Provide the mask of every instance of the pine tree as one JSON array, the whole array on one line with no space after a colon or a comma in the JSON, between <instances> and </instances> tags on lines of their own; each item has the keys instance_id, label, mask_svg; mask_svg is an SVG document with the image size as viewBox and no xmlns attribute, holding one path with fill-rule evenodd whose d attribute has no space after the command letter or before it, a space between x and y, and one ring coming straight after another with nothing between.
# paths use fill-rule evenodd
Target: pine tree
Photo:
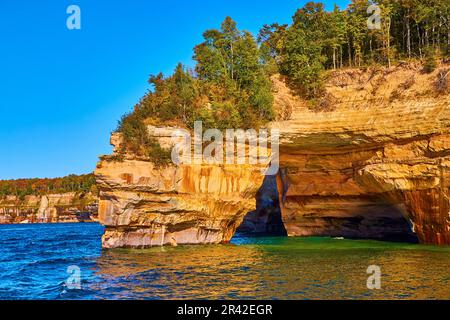
<instances>
[{"instance_id":1,"label":"pine tree","mask_svg":"<svg viewBox=\"0 0 450 320\"><path fill-rule=\"evenodd\" d=\"M327 58L323 54L324 44L324 33L326 17L323 4L310 2L303 8L298 10L294 17L292 26L287 31L281 66L281 71L288 76L291 81L297 89L307 96L317 96L322 90L322 85L320 76Z\"/></svg>"}]
</instances>

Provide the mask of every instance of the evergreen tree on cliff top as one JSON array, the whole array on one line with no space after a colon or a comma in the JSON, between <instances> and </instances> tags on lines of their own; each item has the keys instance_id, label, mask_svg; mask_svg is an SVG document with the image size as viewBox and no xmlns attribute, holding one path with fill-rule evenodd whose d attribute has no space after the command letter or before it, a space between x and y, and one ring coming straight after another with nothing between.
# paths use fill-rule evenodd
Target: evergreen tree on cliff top
<instances>
[{"instance_id":1,"label":"evergreen tree on cliff top","mask_svg":"<svg viewBox=\"0 0 450 320\"><path fill-rule=\"evenodd\" d=\"M262 53L254 37L248 32L238 30L236 24L231 18L227 17L222 24L220 30L207 30L203 35L205 40L194 48L194 57L196 61L195 72L186 69L179 63L171 76L166 77L162 74L152 75L149 80L152 87L136 106L133 112L123 117L119 124L118 130L124 136L123 153L131 153L144 157L154 158L155 154L167 156L147 134L147 125L170 125L188 128L192 129L195 121L203 121L204 128L217 128L221 129L238 128L257 128L274 118L273 103L270 80L267 75Z\"/></svg>"},{"instance_id":2,"label":"evergreen tree on cliff top","mask_svg":"<svg viewBox=\"0 0 450 320\"><path fill-rule=\"evenodd\" d=\"M150 77L152 88L137 105L134 111L121 120L118 130L123 133L127 148L144 156L163 153L154 142L146 138L147 124L183 126L191 129L195 120L202 120L206 128L256 128L274 119L273 100L271 89L270 76L279 73L284 75L291 87L305 97L319 101L324 92L322 79L326 70L347 67L365 67L378 64L390 67L394 63L403 59L427 59L427 68L430 72L436 68L438 59L449 57L450 41L450 0L380 0L376 2L381 14L381 29L369 29L367 24L370 14L366 11L375 2L371 0L352 0L347 9L341 11L336 5L333 11L326 12L322 3L310 2L296 12L290 26L277 24L265 25L259 33L257 42L249 32L239 30L236 23L228 16L222 23L220 29L213 29L203 32L204 41L194 48L195 70L188 70L179 64L172 75L167 77L161 74Z\"/></svg>"},{"instance_id":3,"label":"evergreen tree on cliff top","mask_svg":"<svg viewBox=\"0 0 450 320\"><path fill-rule=\"evenodd\" d=\"M222 24L220 30L209 30L204 33L204 42L194 48L194 57L197 62L196 71L199 79L206 90L211 106L210 112L206 112L210 117L214 118L218 128L225 128L226 126L247 128L257 126L272 119L274 115L272 108L273 100L270 81L266 75L264 65L261 59L261 52L253 36L248 32L242 32L237 29L236 23L228 16ZM229 118L224 124L224 118Z\"/></svg>"},{"instance_id":4,"label":"evergreen tree on cliff top","mask_svg":"<svg viewBox=\"0 0 450 320\"><path fill-rule=\"evenodd\" d=\"M317 3L309 2L303 8L298 10L294 16L292 25L288 30L286 34L285 46L281 61L281 70L298 89L302 90L302 93L308 96L316 96L321 89L321 82L320 77L321 73L324 69L324 65L327 59L323 52L325 46L326 20L326 13L322 3Z\"/></svg>"}]
</instances>

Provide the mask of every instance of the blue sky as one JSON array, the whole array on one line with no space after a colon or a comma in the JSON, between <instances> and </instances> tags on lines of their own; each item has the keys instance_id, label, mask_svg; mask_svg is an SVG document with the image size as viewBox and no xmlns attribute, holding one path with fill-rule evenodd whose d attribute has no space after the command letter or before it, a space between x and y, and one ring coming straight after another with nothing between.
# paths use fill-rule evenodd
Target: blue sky
<instances>
[{"instance_id":1,"label":"blue sky","mask_svg":"<svg viewBox=\"0 0 450 320\"><path fill-rule=\"evenodd\" d=\"M0 179L57 177L73 173L77 174L93 172L99 155L110 153L109 135L115 128L120 117L131 109L148 88L147 82L148 76L159 72L170 73L179 61L191 65L192 47L201 42L203 30L219 27L222 20L228 15L238 22L238 27L256 33L263 24L272 22L289 23L297 8L301 7L307 1L293 0L167 0L163 1L143 0L116 1L112 0L51 0L31 1L0 1ZM81 8L81 30L68 30L66 26L66 8L73 3ZM331 10L335 2L343 8L349 1L326 1L327 8Z\"/></svg>"}]
</instances>

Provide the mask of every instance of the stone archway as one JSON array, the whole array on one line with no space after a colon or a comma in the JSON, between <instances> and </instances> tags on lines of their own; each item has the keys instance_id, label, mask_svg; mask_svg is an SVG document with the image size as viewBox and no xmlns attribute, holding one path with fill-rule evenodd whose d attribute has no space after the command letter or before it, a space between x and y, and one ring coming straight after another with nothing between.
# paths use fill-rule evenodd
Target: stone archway
<instances>
[{"instance_id":1,"label":"stone archway","mask_svg":"<svg viewBox=\"0 0 450 320\"><path fill-rule=\"evenodd\" d=\"M288 165L280 170L277 181L280 192L281 214L283 222L289 236L326 236L416 242L443 245L450 244L450 207L449 203L450 187L450 166L446 146L436 144L436 138L424 136L423 141L404 141L397 144L382 145L371 149L355 148L339 150L299 153L281 156ZM435 150L444 148L444 153Z\"/></svg>"},{"instance_id":2,"label":"stone archway","mask_svg":"<svg viewBox=\"0 0 450 320\"><path fill-rule=\"evenodd\" d=\"M396 203L381 195L337 196L328 195L302 196L288 196L289 182L281 182L287 178L285 169L279 176L267 176L256 196L256 210L248 213L245 217L243 222L236 232L241 235L254 236L280 236L303 237L312 236L335 237L342 237L350 239L370 239L388 241L418 243L419 239L413 230L413 225L404 213L404 205Z\"/></svg>"}]
</instances>

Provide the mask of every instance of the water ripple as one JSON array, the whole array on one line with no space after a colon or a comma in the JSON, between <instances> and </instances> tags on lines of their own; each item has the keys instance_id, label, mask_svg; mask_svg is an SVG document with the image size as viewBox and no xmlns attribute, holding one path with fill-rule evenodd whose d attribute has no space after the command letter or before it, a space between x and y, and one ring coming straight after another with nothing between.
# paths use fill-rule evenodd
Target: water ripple
<instances>
[{"instance_id":1,"label":"water ripple","mask_svg":"<svg viewBox=\"0 0 450 320\"><path fill-rule=\"evenodd\" d=\"M0 226L0 299L55 299L70 300L93 299L416 299L450 299L450 248L369 241L353 241L318 238L295 239L285 238L248 238L237 235L231 245L205 246L191 246L172 248L155 248L147 250L101 250L101 236L104 228L97 224L62 224L58 225L20 225ZM369 265L379 265L382 270L382 290L371 291L366 288L367 277L366 270ZM81 290L70 290L66 283L69 276L66 269L70 266L77 266L81 272Z\"/></svg>"}]
</instances>

